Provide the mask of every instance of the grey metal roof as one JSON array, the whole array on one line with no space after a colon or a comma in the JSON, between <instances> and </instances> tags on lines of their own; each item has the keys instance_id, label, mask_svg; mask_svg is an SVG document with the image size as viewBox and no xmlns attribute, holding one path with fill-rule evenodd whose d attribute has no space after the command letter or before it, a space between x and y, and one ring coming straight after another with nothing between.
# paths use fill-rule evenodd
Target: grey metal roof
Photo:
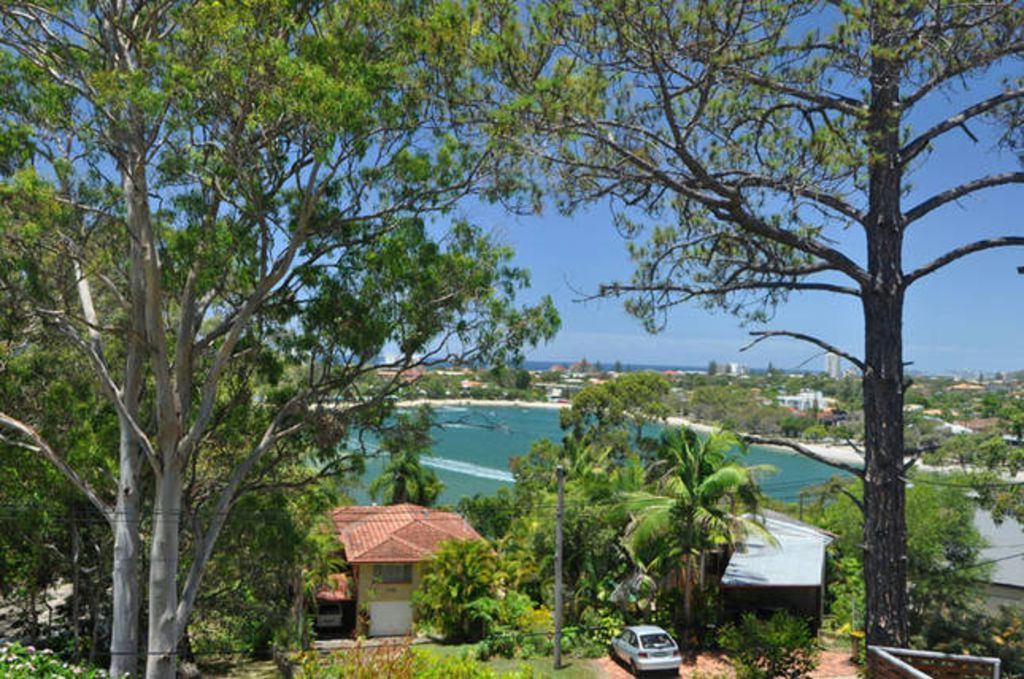
<instances>
[{"instance_id":1,"label":"grey metal roof","mask_svg":"<svg viewBox=\"0 0 1024 679\"><path fill-rule=\"evenodd\" d=\"M981 551L979 561L994 561L991 579L993 584L1024 588L1024 527L1014 519L1007 518L997 526L989 512L978 510L974 516L974 525L990 545Z\"/></svg>"},{"instance_id":2,"label":"grey metal roof","mask_svg":"<svg viewBox=\"0 0 1024 679\"><path fill-rule=\"evenodd\" d=\"M767 512L764 516L756 518L774 538L774 545L762 535L752 534L745 539L740 547L732 556L720 583L721 587L816 587L822 585L825 548L834 539L829 533L774 512Z\"/></svg>"}]
</instances>

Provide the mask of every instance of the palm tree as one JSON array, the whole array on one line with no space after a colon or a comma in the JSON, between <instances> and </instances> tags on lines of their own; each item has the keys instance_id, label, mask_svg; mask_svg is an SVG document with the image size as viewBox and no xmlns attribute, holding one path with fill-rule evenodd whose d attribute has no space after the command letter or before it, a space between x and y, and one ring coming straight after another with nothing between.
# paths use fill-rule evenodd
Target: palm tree
<instances>
[{"instance_id":1,"label":"palm tree","mask_svg":"<svg viewBox=\"0 0 1024 679\"><path fill-rule=\"evenodd\" d=\"M748 467L738 464L732 454L738 445L737 439L729 433L718 431L701 438L692 428L666 429L660 438L657 461L651 467L653 490L623 493L621 505L632 517L623 540L624 546L635 562L646 571L656 569L668 574L682 563L683 613L687 640L692 623L692 600L695 565L700 564L699 579L703 586L703 561L708 550L734 545L750 532L765 533L758 522L742 517L742 513L756 511L758 494L756 475L770 467Z\"/></svg>"},{"instance_id":2,"label":"palm tree","mask_svg":"<svg viewBox=\"0 0 1024 679\"><path fill-rule=\"evenodd\" d=\"M392 454L381 475L374 480L369 487L370 496L388 505L407 503L429 506L435 502L444 486L433 471L422 465L419 452L407 450Z\"/></svg>"},{"instance_id":3,"label":"palm tree","mask_svg":"<svg viewBox=\"0 0 1024 679\"><path fill-rule=\"evenodd\" d=\"M381 449L389 454L389 460L382 472L369 486L369 491L374 500L380 499L384 504L412 503L427 506L433 504L443 489L443 484L433 471L423 466L419 458L429 451L434 442L428 433L432 424L432 414L428 407L418 410L414 418L402 413L397 417L395 426L382 437Z\"/></svg>"}]
</instances>

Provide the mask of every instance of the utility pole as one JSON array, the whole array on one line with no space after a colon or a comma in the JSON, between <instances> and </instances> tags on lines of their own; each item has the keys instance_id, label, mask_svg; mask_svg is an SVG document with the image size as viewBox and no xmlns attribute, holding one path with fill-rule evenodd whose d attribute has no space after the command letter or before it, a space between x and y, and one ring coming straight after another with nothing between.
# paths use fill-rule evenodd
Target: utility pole
<instances>
[{"instance_id":1,"label":"utility pole","mask_svg":"<svg viewBox=\"0 0 1024 679\"><path fill-rule=\"evenodd\" d=\"M555 624L554 647L554 670L561 669L562 634L563 618L563 584L562 579L563 557L563 529L564 507L564 489L565 469L561 464L556 467L557 488L555 552L554 619Z\"/></svg>"}]
</instances>

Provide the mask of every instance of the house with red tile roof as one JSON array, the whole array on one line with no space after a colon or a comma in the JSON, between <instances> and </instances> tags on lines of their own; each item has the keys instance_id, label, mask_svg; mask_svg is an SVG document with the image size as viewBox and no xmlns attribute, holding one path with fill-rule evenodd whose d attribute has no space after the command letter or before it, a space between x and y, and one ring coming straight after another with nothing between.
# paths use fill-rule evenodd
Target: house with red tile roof
<instances>
[{"instance_id":1,"label":"house with red tile roof","mask_svg":"<svg viewBox=\"0 0 1024 679\"><path fill-rule=\"evenodd\" d=\"M420 580L423 562L446 540L477 540L481 537L460 515L411 504L400 504L388 506L357 506L339 507L330 513L336 535L351 572L340 577L332 576L332 587L322 589L318 594L319 620L329 621L334 626L352 626L356 610L360 611L368 636L389 636L410 634L412 627L412 594Z\"/></svg>"}]
</instances>

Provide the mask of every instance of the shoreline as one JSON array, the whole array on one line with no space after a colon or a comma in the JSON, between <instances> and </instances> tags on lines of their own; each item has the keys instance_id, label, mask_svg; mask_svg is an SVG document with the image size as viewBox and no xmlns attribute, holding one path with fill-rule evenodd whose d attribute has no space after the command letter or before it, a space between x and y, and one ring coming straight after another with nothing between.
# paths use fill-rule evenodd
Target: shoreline
<instances>
[{"instance_id":1,"label":"shoreline","mask_svg":"<svg viewBox=\"0 0 1024 679\"><path fill-rule=\"evenodd\" d=\"M432 407L482 407L486 406L497 407L559 410L569 407L570 403L508 399L493 400L465 398L437 399L422 398L403 400L396 403L398 408L413 408L425 405ZM863 465L863 458L850 446L832 444L810 443L799 441L800 445L826 460L842 465ZM716 429L713 425L688 419L680 416L670 416L664 421L671 426L685 426L701 433L708 433ZM782 446L763 444L755 444L774 451L804 457L808 457L793 449Z\"/></svg>"}]
</instances>

